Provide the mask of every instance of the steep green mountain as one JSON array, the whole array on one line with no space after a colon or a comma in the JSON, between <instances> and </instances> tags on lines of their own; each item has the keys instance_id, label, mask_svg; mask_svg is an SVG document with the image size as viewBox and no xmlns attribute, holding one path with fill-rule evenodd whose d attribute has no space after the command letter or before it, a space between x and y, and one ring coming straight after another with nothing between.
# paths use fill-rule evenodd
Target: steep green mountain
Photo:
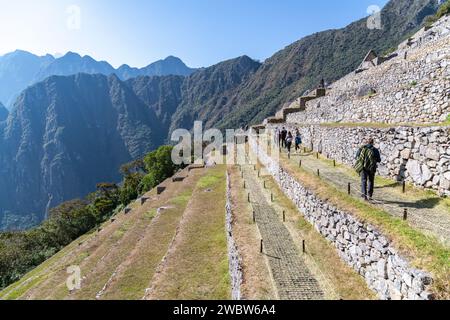
<instances>
[{"instance_id":1,"label":"steep green mountain","mask_svg":"<svg viewBox=\"0 0 450 320\"><path fill-rule=\"evenodd\" d=\"M246 56L243 56L238 58L226 61L205 69L200 70L189 77L184 82L182 92L183 95L181 104L174 115L172 120L171 131L178 128L191 128L196 120L204 121L206 127L211 127L229 114L229 110L226 106L233 102L233 97L237 88L251 78L255 71L262 65Z\"/></svg>"},{"instance_id":2,"label":"steep green mountain","mask_svg":"<svg viewBox=\"0 0 450 320\"><path fill-rule=\"evenodd\" d=\"M186 66L183 61L178 58L171 56L163 60L157 61L143 68L134 68L124 65L117 69L115 69L108 63L104 61L98 61L89 56L81 56L77 53L69 52L65 55L56 59L50 55L39 57L25 51L17 51L0 57L0 101L4 102L7 108L11 108L15 100L22 91L28 86L39 82L53 75L66 76L73 75L79 73L111 75L116 74L120 79L125 80L136 77L142 76L189 75L197 70Z\"/></svg>"},{"instance_id":3,"label":"steep green mountain","mask_svg":"<svg viewBox=\"0 0 450 320\"><path fill-rule=\"evenodd\" d=\"M3 221L3 227L17 227L41 221L49 209L66 200L82 197L94 190L97 183L104 181L118 181L120 165L139 157L163 144L168 130L166 107L173 98L173 89L181 86L182 77L173 76L167 77L139 78L129 82L123 82L116 76L78 74L70 77L53 76L25 90L19 97L7 122L0 126L0 150L0 217Z\"/></svg>"},{"instance_id":4,"label":"steep green mountain","mask_svg":"<svg viewBox=\"0 0 450 320\"><path fill-rule=\"evenodd\" d=\"M199 112L196 117L206 120L211 112L220 117L222 101L226 101L230 92L251 76L260 64L247 57L240 57L199 71L190 76L139 77L123 81L116 76L79 74L74 76L53 76L25 90L18 99L8 120L0 128L0 221L3 215L3 228L26 226L45 218L45 212L64 201L85 196L94 190L97 183L103 181L118 181L120 165L141 156L166 142L171 128L177 125L190 129L193 117L183 123L172 121L188 107L194 104Z\"/></svg>"},{"instance_id":5,"label":"steep green mountain","mask_svg":"<svg viewBox=\"0 0 450 320\"><path fill-rule=\"evenodd\" d=\"M367 24L367 18L359 20L342 29L320 32L304 38L294 43L267 59L250 80L242 84L236 91L235 96L224 108L231 111L228 115L215 124L222 128L233 128L248 123L258 123L268 116L273 115L283 104L296 98L306 91L317 86L322 78L329 82L336 80L356 69L368 51L372 49L380 53L396 46L420 27L427 16L435 14L439 6L439 0L391 0L381 11L382 29L368 29Z\"/></svg>"}]
</instances>

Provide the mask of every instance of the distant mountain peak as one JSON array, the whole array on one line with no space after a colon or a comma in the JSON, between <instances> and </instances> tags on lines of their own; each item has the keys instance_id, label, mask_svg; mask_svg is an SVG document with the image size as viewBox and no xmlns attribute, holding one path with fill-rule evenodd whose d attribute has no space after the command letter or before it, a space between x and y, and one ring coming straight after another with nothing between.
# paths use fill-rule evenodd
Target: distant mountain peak
<instances>
[{"instance_id":1,"label":"distant mountain peak","mask_svg":"<svg viewBox=\"0 0 450 320\"><path fill-rule=\"evenodd\" d=\"M68 52L62 57L59 59L70 58L81 58L81 55L75 52L70 51Z\"/></svg>"}]
</instances>

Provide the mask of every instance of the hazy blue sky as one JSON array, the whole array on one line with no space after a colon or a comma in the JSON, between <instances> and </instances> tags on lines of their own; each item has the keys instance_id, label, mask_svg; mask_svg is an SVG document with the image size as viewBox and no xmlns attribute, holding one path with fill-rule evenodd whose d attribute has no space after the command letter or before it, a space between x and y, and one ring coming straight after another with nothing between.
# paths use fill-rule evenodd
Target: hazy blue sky
<instances>
[{"instance_id":1,"label":"hazy blue sky","mask_svg":"<svg viewBox=\"0 0 450 320\"><path fill-rule=\"evenodd\" d=\"M371 5L384 6L388 0L181 0L0 0L0 55L20 48L38 54L76 52L90 55L99 60L106 60L116 67L124 63L140 67L169 55L181 57L191 67L207 66L223 60L246 54L256 59L263 60L282 48L306 35L327 29L342 27L355 20L367 16L367 8Z\"/></svg>"}]
</instances>

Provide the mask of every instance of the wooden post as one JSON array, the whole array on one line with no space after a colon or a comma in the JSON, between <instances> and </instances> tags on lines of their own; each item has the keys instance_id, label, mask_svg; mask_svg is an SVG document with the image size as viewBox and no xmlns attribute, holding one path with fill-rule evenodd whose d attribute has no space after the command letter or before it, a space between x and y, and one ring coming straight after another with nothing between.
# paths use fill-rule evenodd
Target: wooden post
<instances>
[{"instance_id":1,"label":"wooden post","mask_svg":"<svg viewBox=\"0 0 450 320\"><path fill-rule=\"evenodd\" d=\"M244 189L246 189L246 182L245 179L243 185Z\"/></svg>"},{"instance_id":2,"label":"wooden post","mask_svg":"<svg viewBox=\"0 0 450 320\"><path fill-rule=\"evenodd\" d=\"M317 169L317 174L320 178L320 169Z\"/></svg>"},{"instance_id":3,"label":"wooden post","mask_svg":"<svg viewBox=\"0 0 450 320\"><path fill-rule=\"evenodd\" d=\"M302 242L302 252L305 253L306 253L306 244L304 239Z\"/></svg>"},{"instance_id":4,"label":"wooden post","mask_svg":"<svg viewBox=\"0 0 450 320\"><path fill-rule=\"evenodd\" d=\"M404 180L402 184L402 189L403 193L406 193L406 181Z\"/></svg>"},{"instance_id":5,"label":"wooden post","mask_svg":"<svg viewBox=\"0 0 450 320\"><path fill-rule=\"evenodd\" d=\"M336 160L333 160L333 166L336 167Z\"/></svg>"},{"instance_id":6,"label":"wooden post","mask_svg":"<svg viewBox=\"0 0 450 320\"><path fill-rule=\"evenodd\" d=\"M263 248L264 250L263 245L263 241L261 238L260 247L260 253L263 253Z\"/></svg>"},{"instance_id":7,"label":"wooden post","mask_svg":"<svg viewBox=\"0 0 450 320\"><path fill-rule=\"evenodd\" d=\"M272 192L271 195L271 202L274 202L274 197Z\"/></svg>"},{"instance_id":8,"label":"wooden post","mask_svg":"<svg viewBox=\"0 0 450 320\"><path fill-rule=\"evenodd\" d=\"M316 153L316 158L319 159L319 152Z\"/></svg>"},{"instance_id":9,"label":"wooden post","mask_svg":"<svg viewBox=\"0 0 450 320\"><path fill-rule=\"evenodd\" d=\"M408 217L408 209L406 208L404 209L403 220L406 221Z\"/></svg>"},{"instance_id":10,"label":"wooden post","mask_svg":"<svg viewBox=\"0 0 450 320\"><path fill-rule=\"evenodd\" d=\"M258 170L258 179L261 175L261 170Z\"/></svg>"},{"instance_id":11,"label":"wooden post","mask_svg":"<svg viewBox=\"0 0 450 320\"><path fill-rule=\"evenodd\" d=\"M253 212L253 221L255 224L256 220L256 214L254 210Z\"/></svg>"},{"instance_id":12,"label":"wooden post","mask_svg":"<svg viewBox=\"0 0 450 320\"><path fill-rule=\"evenodd\" d=\"M351 195L351 183L348 183L348 194Z\"/></svg>"},{"instance_id":13,"label":"wooden post","mask_svg":"<svg viewBox=\"0 0 450 320\"><path fill-rule=\"evenodd\" d=\"M302 160L299 160L299 167L302 167Z\"/></svg>"},{"instance_id":14,"label":"wooden post","mask_svg":"<svg viewBox=\"0 0 450 320\"><path fill-rule=\"evenodd\" d=\"M251 202L250 199L250 193L248 193L248 202L250 203Z\"/></svg>"},{"instance_id":15,"label":"wooden post","mask_svg":"<svg viewBox=\"0 0 450 320\"><path fill-rule=\"evenodd\" d=\"M283 222L286 222L286 219L285 210L283 210Z\"/></svg>"},{"instance_id":16,"label":"wooden post","mask_svg":"<svg viewBox=\"0 0 450 320\"><path fill-rule=\"evenodd\" d=\"M263 185L264 183L264 189L266 189L266 182L265 179Z\"/></svg>"}]
</instances>

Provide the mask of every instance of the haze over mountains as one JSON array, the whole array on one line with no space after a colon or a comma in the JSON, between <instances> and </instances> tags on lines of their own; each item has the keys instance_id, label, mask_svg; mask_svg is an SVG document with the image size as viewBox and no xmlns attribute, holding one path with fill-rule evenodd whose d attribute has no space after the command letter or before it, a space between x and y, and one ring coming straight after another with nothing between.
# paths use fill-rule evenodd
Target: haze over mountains
<instances>
[{"instance_id":1,"label":"haze over mountains","mask_svg":"<svg viewBox=\"0 0 450 320\"><path fill-rule=\"evenodd\" d=\"M51 55L40 57L25 51L18 50L0 57L0 100L7 108L11 109L18 95L29 86L45 79L50 76L57 75L65 76L80 73L111 75L109 74L116 74L120 79L125 80L139 76L189 75L196 70L188 67L178 58L170 56L163 60L157 61L143 68L133 68L127 65L123 65L115 70L108 62L102 61L97 61L89 56L81 56L76 53L70 52L59 58L55 58Z\"/></svg>"},{"instance_id":2,"label":"haze over mountains","mask_svg":"<svg viewBox=\"0 0 450 320\"><path fill-rule=\"evenodd\" d=\"M180 128L191 129L194 120L203 120L206 127L233 128L255 123L272 114L284 104L316 86L323 77L329 83L355 69L370 49L382 52L394 47L420 27L427 16L435 13L438 7L438 0L391 0L382 11L383 29L369 30L365 18L344 28L317 33L300 40L280 51L261 64L246 56L229 60L207 68L196 70L188 69L181 60L171 57L142 69L135 69L124 65L115 71L108 63L70 53L58 60L50 56L38 57L20 51L0 58L0 100L5 96L13 97L20 88L41 79L45 80L29 87L20 94L7 120L5 120L5 110L0 105L0 227L22 227L41 221L50 208L64 201L85 195L94 190L97 182L117 181L119 165L141 156L167 141L173 129ZM24 67L24 62L30 64L29 68ZM81 72L86 74L69 75Z\"/></svg>"}]
</instances>

